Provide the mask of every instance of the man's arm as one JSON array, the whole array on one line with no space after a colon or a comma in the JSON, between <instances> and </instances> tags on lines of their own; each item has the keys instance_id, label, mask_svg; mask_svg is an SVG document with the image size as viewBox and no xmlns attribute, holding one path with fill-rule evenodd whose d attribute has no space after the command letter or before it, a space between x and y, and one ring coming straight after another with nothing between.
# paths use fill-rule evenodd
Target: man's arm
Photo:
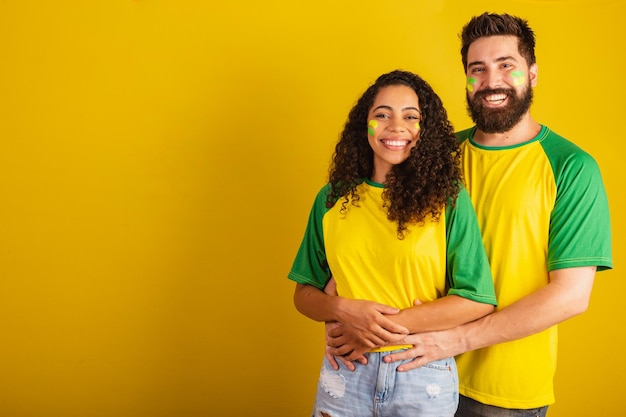
<instances>
[{"instance_id":1,"label":"man's arm","mask_svg":"<svg viewBox=\"0 0 626 417\"><path fill-rule=\"evenodd\" d=\"M447 331L412 334L403 339L408 344L413 344L413 348L386 356L385 361L390 362L413 358L417 359L399 367L397 371L407 371L421 366L431 361L457 355L469 351L505 342L516 340L537 333L584 312L587 310L597 267L577 267L557 270L550 272L550 284L508 306L490 315Z\"/></svg>"},{"instance_id":2,"label":"man's arm","mask_svg":"<svg viewBox=\"0 0 626 417\"><path fill-rule=\"evenodd\" d=\"M449 295L427 303L416 305L410 308L404 309L398 314L390 317L395 323L402 325L408 328L411 333L417 333L421 332L443 330L452 328L468 322L473 321L494 311L494 305L474 301L455 295Z\"/></svg>"}]
</instances>

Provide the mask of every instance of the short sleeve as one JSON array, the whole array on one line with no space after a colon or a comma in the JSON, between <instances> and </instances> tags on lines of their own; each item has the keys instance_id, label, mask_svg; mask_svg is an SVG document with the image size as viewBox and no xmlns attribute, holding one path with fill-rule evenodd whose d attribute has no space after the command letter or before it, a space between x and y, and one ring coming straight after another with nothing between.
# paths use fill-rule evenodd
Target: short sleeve
<instances>
[{"instance_id":1,"label":"short sleeve","mask_svg":"<svg viewBox=\"0 0 626 417\"><path fill-rule=\"evenodd\" d=\"M288 278L299 283L312 285L317 288L322 289L330 279L331 273L327 260L325 250L322 221L325 214L328 210L326 207L326 201L329 185L325 185L318 193L311 209L305 233L289 274Z\"/></svg>"},{"instance_id":2,"label":"short sleeve","mask_svg":"<svg viewBox=\"0 0 626 417\"><path fill-rule=\"evenodd\" d=\"M548 270L586 266L596 266L599 271L612 268L611 227L608 200L598 165L592 157L568 141L562 140L557 149L548 142L544 147L553 167L557 189L555 204L550 219L550 226L548 252Z\"/></svg>"},{"instance_id":3,"label":"short sleeve","mask_svg":"<svg viewBox=\"0 0 626 417\"><path fill-rule=\"evenodd\" d=\"M485 251L475 212L466 189L462 188L458 195L454 207L449 206L446 211L447 249L447 276L450 286L448 294L457 295L478 302L497 305L494 287L488 259Z\"/></svg>"}]
</instances>

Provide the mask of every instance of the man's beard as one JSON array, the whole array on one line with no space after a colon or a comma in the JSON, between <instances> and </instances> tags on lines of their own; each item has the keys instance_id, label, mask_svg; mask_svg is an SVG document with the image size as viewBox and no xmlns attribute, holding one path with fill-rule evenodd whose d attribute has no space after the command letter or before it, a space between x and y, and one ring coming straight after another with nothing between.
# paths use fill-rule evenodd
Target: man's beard
<instances>
[{"instance_id":1,"label":"man's beard","mask_svg":"<svg viewBox=\"0 0 626 417\"><path fill-rule=\"evenodd\" d=\"M520 98L514 89L509 89L503 88L482 90L476 93L473 98L470 98L469 93L466 93L467 107L468 112L478 129L486 133L503 133L511 129L520 121L522 117L529 109L532 103L533 95L532 87L528 86ZM489 108L484 106L482 99L487 96L493 94L506 94L508 97L508 102L506 106L501 108Z\"/></svg>"}]
</instances>

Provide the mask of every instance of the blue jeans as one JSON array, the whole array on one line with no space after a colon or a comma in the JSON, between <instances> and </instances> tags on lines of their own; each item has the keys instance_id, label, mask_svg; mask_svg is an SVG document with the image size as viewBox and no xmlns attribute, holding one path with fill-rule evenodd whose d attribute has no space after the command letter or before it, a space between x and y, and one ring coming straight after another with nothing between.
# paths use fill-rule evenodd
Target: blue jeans
<instances>
[{"instance_id":1,"label":"blue jeans","mask_svg":"<svg viewBox=\"0 0 626 417\"><path fill-rule=\"evenodd\" d=\"M459 404L455 417L545 417L547 412L548 406L531 409L508 409L484 404L470 398L460 395Z\"/></svg>"},{"instance_id":2,"label":"blue jeans","mask_svg":"<svg viewBox=\"0 0 626 417\"><path fill-rule=\"evenodd\" d=\"M352 372L341 365L338 371L333 370L325 357L321 369L313 416L320 417L323 413L332 417L402 417L406 416L435 417L453 417L458 403L458 382L456 365L453 358L435 361L417 369L406 372L396 372L397 367L402 363L410 362L410 360L386 363L382 359L391 352L366 353L368 365L355 364L357 369Z\"/></svg>"}]
</instances>

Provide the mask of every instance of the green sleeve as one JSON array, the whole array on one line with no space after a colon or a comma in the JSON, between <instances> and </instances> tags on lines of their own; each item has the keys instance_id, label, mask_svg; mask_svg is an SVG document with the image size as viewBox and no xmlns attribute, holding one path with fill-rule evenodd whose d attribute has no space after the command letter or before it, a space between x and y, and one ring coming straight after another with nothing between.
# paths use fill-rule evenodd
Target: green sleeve
<instances>
[{"instance_id":1,"label":"green sleeve","mask_svg":"<svg viewBox=\"0 0 626 417\"><path fill-rule=\"evenodd\" d=\"M497 305L494 287L488 259L484 247L475 212L466 189L462 188L458 196L454 208L450 204L446 210L447 256L447 277L450 287L448 294L457 295L478 302Z\"/></svg>"},{"instance_id":2,"label":"green sleeve","mask_svg":"<svg viewBox=\"0 0 626 417\"><path fill-rule=\"evenodd\" d=\"M587 266L596 266L598 271L612 268L611 230L608 200L598 165L592 157L572 143L552 132L551 136L541 143L552 165L557 188L556 200L550 219L548 254L548 270Z\"/></svg>"},{"instance_id":3,"label":"green sleeve","mask_svg":"<svg viewBox=\"0 0 626 417\"><path fill-rule=\"evenodd\" d=\"M331 272L328 265L325 250L322 221L324 216L328 210L325 205L327 193L330 185L327 185L318 192L311 210L304 236L291 269L288 275L288 278L298 283L312 285L319 289L323 288L331 277Z\"/></svg>"}]
</instances>

